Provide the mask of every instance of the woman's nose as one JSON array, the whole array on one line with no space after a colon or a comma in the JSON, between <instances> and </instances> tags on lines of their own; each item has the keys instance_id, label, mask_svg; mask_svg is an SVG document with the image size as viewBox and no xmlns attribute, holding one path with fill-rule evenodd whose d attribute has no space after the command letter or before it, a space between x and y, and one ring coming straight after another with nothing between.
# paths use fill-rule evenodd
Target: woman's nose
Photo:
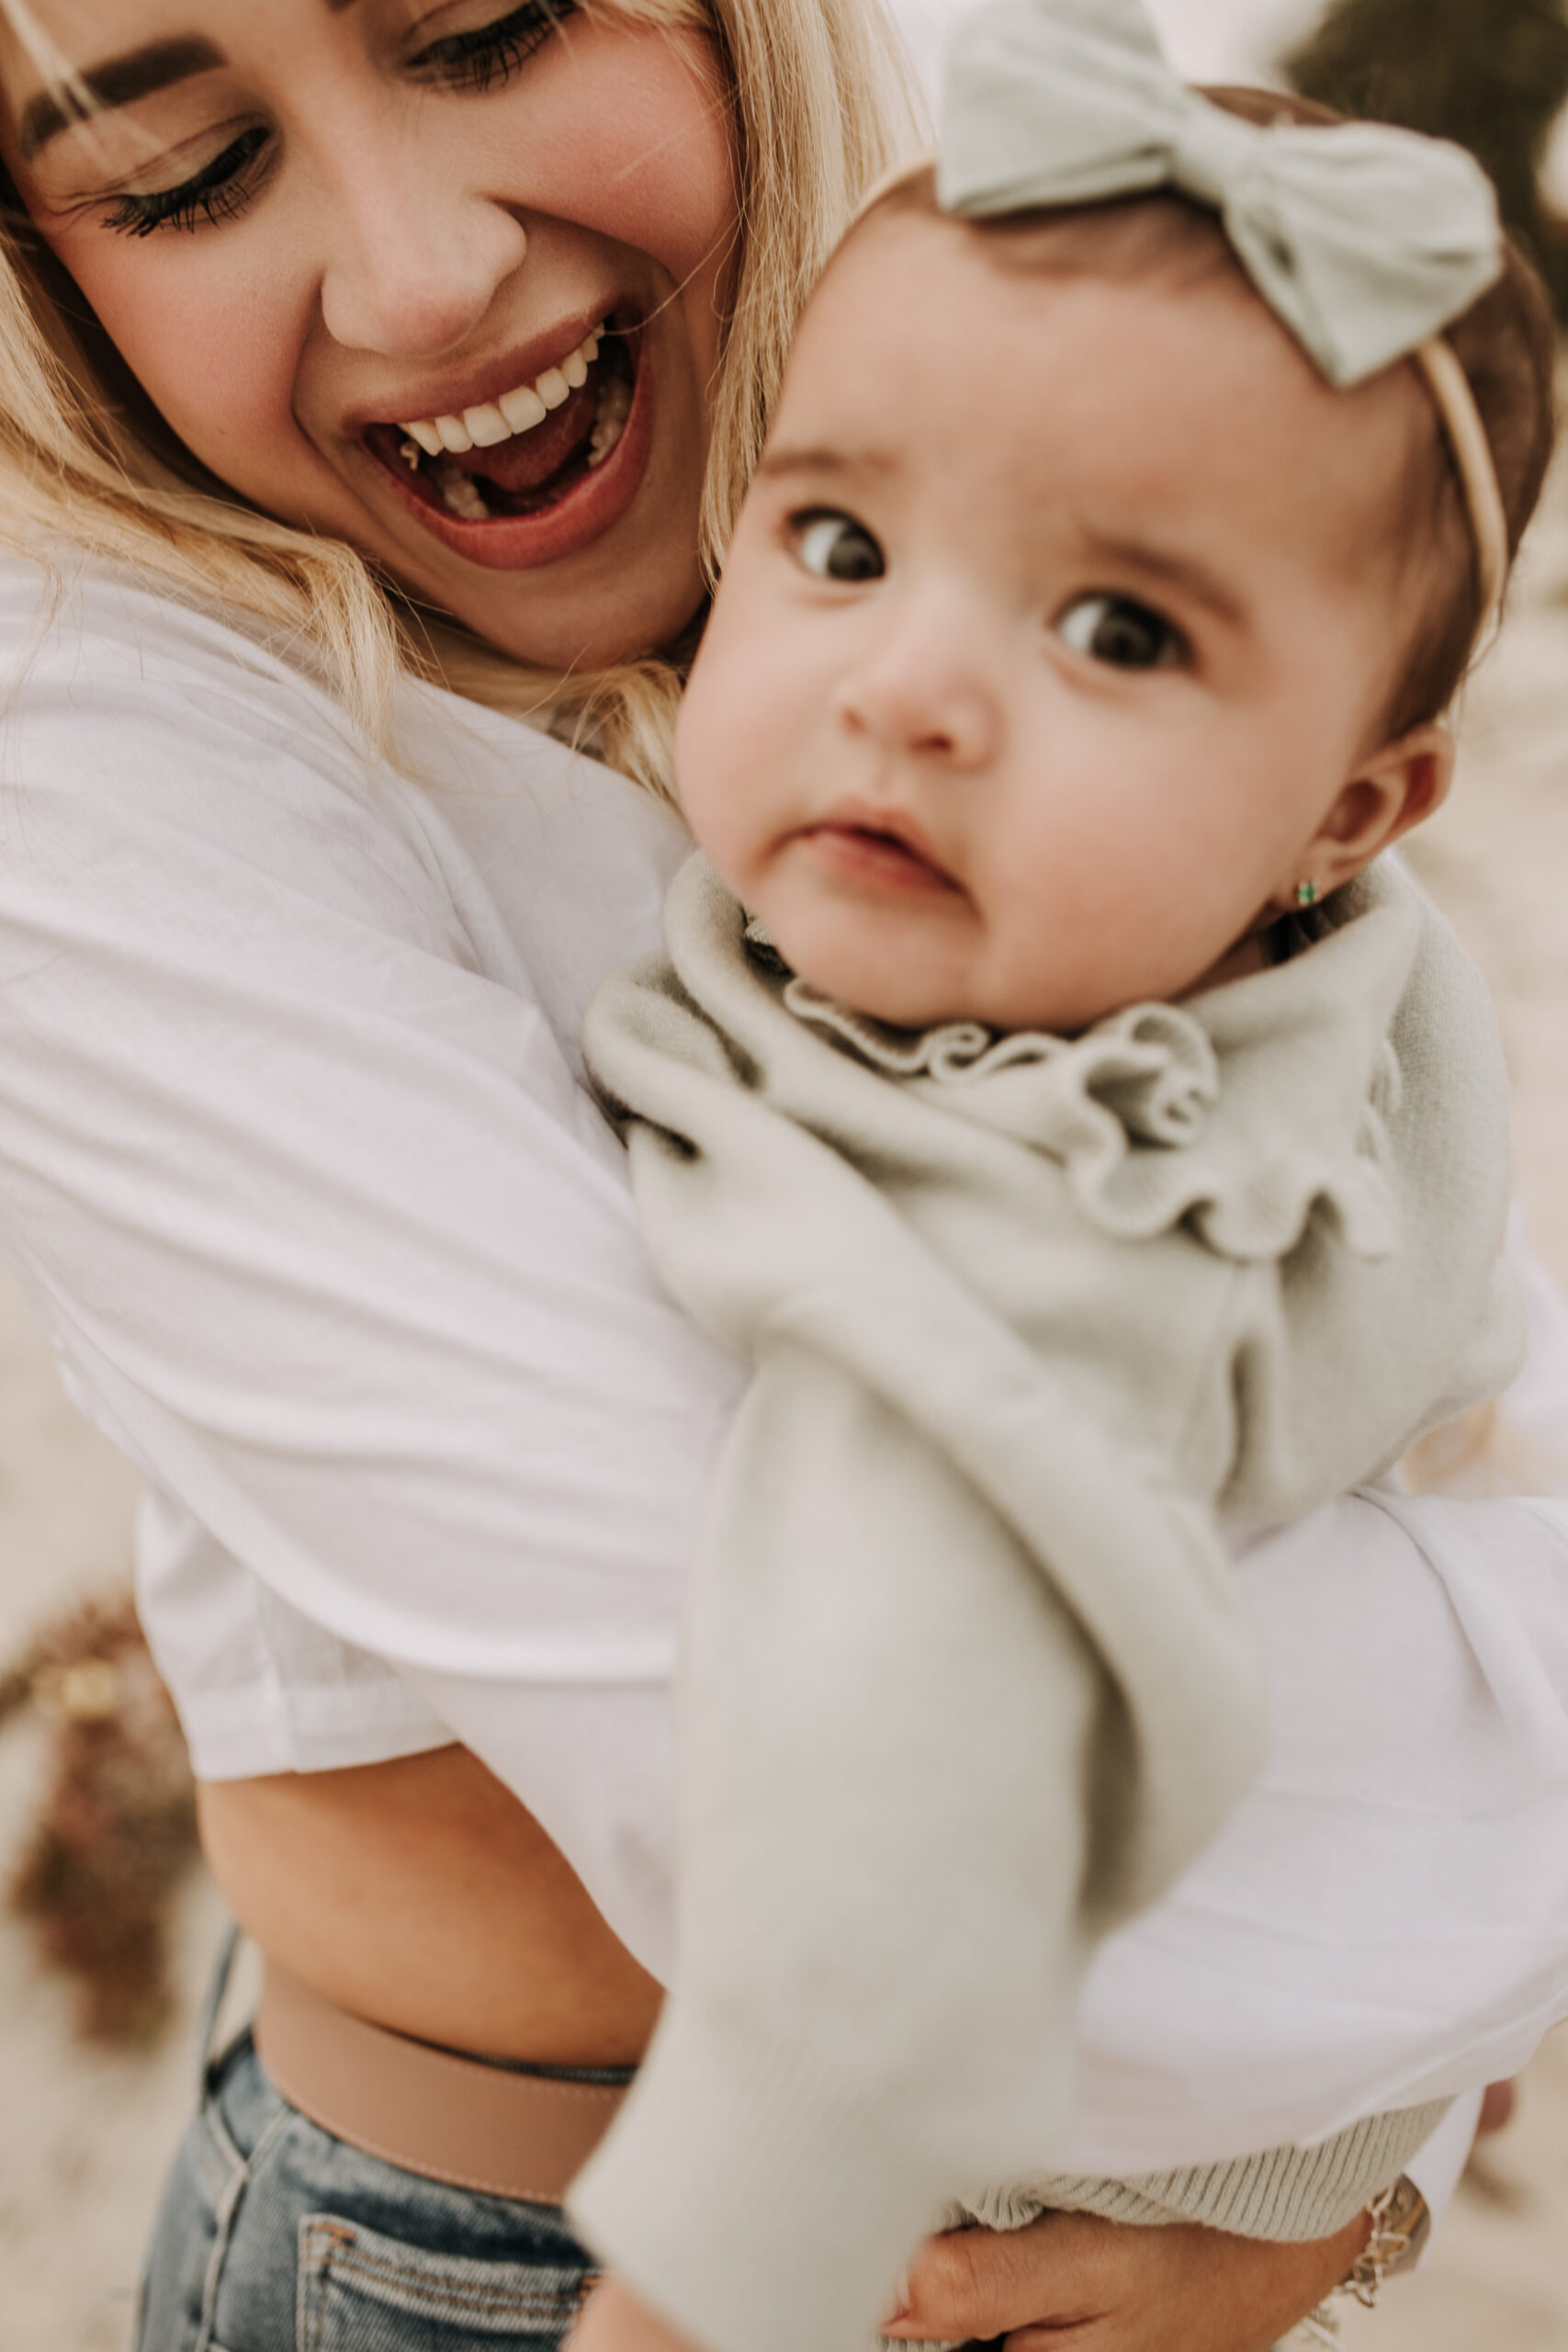
<instances>
[{"instance_id":1,"label":"woman's nose","mask_svg":"<svg viewBox=\"0 0 1568 2352\"><path fill-rule=\"evenodd\" d=\"M451 188L420 188L412 179L389 173L370 187L358 178L323 225L321 302L325 328L341 347L391 356L431 359L460 345L482 321L500 286L524 262L528 242L523 223L502 205Z\"/></svg>"},{"instance_id":2,"label":"woman's nose","mask_svg":"<svg viewBox=\"0 0 1568 2352\"><path fill-rule=\"evenodd\" d=\"M998 690L982 645L972 641L973 629L945 612L914 612L890 616L888 625L861 660L841 676L834 697L839 719L852 731L866 734L889 752L937 760L962 770L981 769L994 758L1000 742L1002 715Z\"/></svg>"}]
</instances>

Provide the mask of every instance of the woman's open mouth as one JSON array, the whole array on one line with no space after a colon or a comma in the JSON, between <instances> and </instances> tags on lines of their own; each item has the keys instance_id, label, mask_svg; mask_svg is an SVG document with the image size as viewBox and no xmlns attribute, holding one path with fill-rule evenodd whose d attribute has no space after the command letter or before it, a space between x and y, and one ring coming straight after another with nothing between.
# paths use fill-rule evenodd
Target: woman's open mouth
<instances>
[{"instance_id":1,"label":"woman's open mouth","mask_svg":"<svg viewBox=\"0 0 1568 2352\"><path fill-rule=\"evenodd\" d=\"M533 379L458 413L368 425L364 442L420 519L440 539L472 560L504 570L553 561L598 537L629 503L641 478L649 446L647 371L638 324L616 321L596 326L579 345Z\"/></svg>"}]
</instances>

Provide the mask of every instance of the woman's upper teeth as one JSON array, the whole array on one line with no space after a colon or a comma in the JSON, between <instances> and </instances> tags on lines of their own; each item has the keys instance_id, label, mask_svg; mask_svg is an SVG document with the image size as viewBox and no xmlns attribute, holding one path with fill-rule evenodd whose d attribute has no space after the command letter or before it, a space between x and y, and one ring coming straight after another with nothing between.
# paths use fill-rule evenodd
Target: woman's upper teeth
<instances>
[{"instance_id":1,"label":"woman's upper teeth","mask_svg":"<svg viewBox=\"0 0 1568 2352\"><path fill-rule=\"evenodd\" d=\"M502 395L498 401L467 408L462 413L406 422L398 428L431 458L446 450L460 455L475 447L489 447L533 428L586 381L587 368L596 359L604 330L601 323L567 357L543 371L536 379Z\"/></svg>"}]
</instances>

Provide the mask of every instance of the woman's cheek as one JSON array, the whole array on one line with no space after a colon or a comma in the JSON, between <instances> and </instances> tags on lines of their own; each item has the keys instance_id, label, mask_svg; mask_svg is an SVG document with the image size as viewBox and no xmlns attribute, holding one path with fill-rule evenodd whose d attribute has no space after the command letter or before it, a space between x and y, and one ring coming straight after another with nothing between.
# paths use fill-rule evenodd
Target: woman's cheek
<instances>
[{"instance_id":1,"label":"woman's cheek","mask_svg":"<svg viewBox=\"0 0 1568 2352\"><path fill-rule=\"evenodd\" d=\"M67 262L104 328L164 419L201 462L243 492L276 505L288 481L313 469L311 456L293 415L293 396L309 310L270 267L265 249L238 254L231 242L217 267L208 270L186 241L168 234L168 255L146 248L156 241L125 239L125 257L100 249Z\"/></svg>"},{"instance_id":2,"label":"woman's cheek","mask_svg":"<svg viewBox=\"0 0 1568 2352\"><path fill-rule=\"evenodd\" d=\"M645 251L681 284L731 244L737 233L739 200L731 104L716 48L700 34L567 26L537 86L518 84L514 136L525 140L527 201L536 209ZM492 147L492 169L502 159Z\"/></svg>"}]
</instances>

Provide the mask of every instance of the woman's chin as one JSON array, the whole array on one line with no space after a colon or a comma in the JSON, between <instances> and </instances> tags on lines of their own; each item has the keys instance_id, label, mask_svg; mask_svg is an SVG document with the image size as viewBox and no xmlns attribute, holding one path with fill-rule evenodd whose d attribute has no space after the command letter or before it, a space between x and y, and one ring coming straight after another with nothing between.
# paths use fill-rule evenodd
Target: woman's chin
<instances>
[{"instance_id":1,"label":"woman's chin","mask_svg":"<svg viewBox=\"0 0 1568 2352\"><path fill-rule=\"evenodd\" d=\"M695 548L700 482L668 484L647 480L636 503L599 537L553 560L513 567L474 562L467 547L448 546L419 527L412 545L408 521L378 515L365 549L422 605L445 615L520 662L557 671L602 669L659 654L686 635L705 598L706 585Z\"/></svg>"},{"instance_id":2,"label":"woman's chin","mask_svg":"<svg viewBox=\"0 0 1568 2352\"><path fill-rule=\"evenodd\" d=\"M705 584L694 559L679 580L671 580L656 597L646 576L639 581L639 594L616 609L616 598L599 590L548 597L539 579L510 580L504 574L491 580L488 594L464 595L446 591L439 599L443 610L477 638L520 663L547 671L581 673L604 670L666 652L691 632L705 599ZM423 602L428 593L415 589Z\"/></svg>"}]
</instances>

